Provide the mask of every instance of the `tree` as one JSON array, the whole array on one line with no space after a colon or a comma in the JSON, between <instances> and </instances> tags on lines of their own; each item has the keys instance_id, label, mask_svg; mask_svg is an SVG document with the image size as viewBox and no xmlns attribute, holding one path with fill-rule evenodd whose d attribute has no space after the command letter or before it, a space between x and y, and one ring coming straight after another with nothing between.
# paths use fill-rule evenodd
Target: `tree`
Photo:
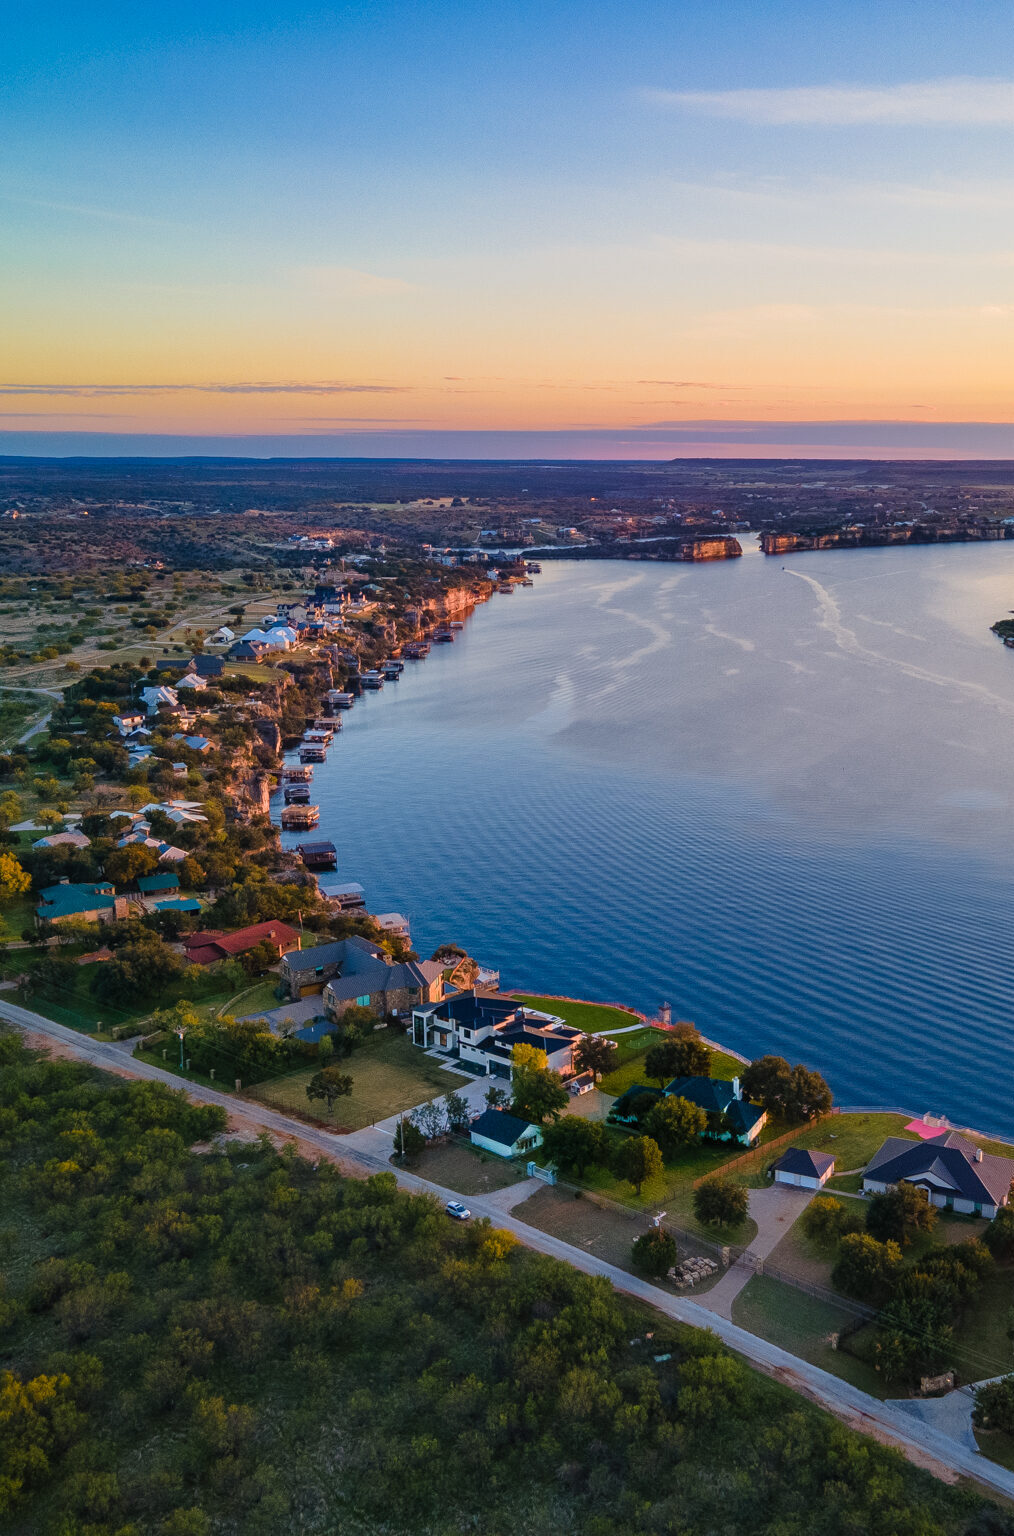
<instances>
[{"instance_id":1,"label":"tree","mask_svg":"<svg viewBox=\"0 0 1014 1536\"><path fill-rule=\"evenodd\" d=\"M632 1184L639 1198L643 1184L658 1176L663 1170L662 1155L656 1142L648 1136L630 1136L623 1139L616 1148L613 1161L613 1170L616 1176Z\"/></svg>"},{"instance_id":2,"label":"tree","mask_svg":"<svg viewBox=\"0 0 1014 1536\"><path fill-rule=\"evenodd\" d=\"M277 950L268 940L264 940L240 954L239 959L245 973L251 977L263 976L278 960Z\"/></svg>"},{"instance_id":3,"label":"tree","mask_svg":"<svg viewBox=\"0 0 1014 1536\"><path fill-rule=\"evenodd\" d=\"M335 1103L339 1097L350 1095L353 1088L352 1076L344 1073L337 1067L332 1066L323 1068L312 1076L306 1088L306 1095L309 1100L326 1100L329 1114L333 1112Z\"/></svg>"},{"instance_id":4,"label":"tree","mask_svg":"<svg viewBox=\"0 0 1014 1536\"><path fill-rule=\"evenodd\" d=\"M723 1227L737 1227L744 1221L748 1213L748 1192L745 1186L719 1175L703 1181L694 1191L693 1202L695 1216L703 1225Z\"/></svg>"},{"instance_id":5,"label":"tree","mask_svg":"<svg viewBox=\"0 0 1014 1536\"><path fill-rule=\"evenodd\" d=\"M521 1044L513 1048L511 1062L511 1105L513 1114L540 1125L548 1118L556 1118L569 1104L569 1096L559 1074L548 1069L546 1053L538 1048Z\"/></svg>"},{"instance_id":6,"label":"tree","mask_svg":"<svg viewBox=\"0 0 1014 1536\"><path fill-rule=\"evenodd\" d=\"M142 876L152 874L158 866L159 858L157 851L142 844L131 844L123 848L114 850L107 855L104 861L104 871L108 879L119 885L127 884Z\"/></svg>"},{"instance_id":7,"label":"tree","mask_svg":"<svg viewBox=\"0 0 1014 1536\"><path fill-rule=\"evenodd\" d=\"M506 1108L510 1101L510 1095L507 1090L495 1084L491 1084L483 1098L487 1108L500 1109Z\"/></svg>"},{"instance_id":8,"label":"tree","mask_svg":"<svg viewBox=\"0 0 1014 1536\"><path fill-rule=\"evenodd\" d=\"M677 1244L671 1234L661 1227L654 1227L641 1235L632 1243L632 1258L635 1266L644 1273L655 1276L665 1276L675 1265L678 1258Z\"/></svg>"},{"instance_id":9,"label":"tree","mask_svg":"<svg viewBox=\"0 0 1014 1536\"><path fill-rule=\"evenodd\" d=\"M835 1287L874 1305L882 1305L891 1295L897 1284L903 1265L901 1249L895 1241L880 1242L868 1233L847 1234L841 1242L837 1261L832 1272L832 1280Z\"/></svg>"},{"instance_id":10,"label":"tree","mask_svg":"<svg viewBox=\"0 0 1014 1536\"><path fill-rule=\"evenodd\" d=\"M645 1073L651 1080L659 1082L661 1086L677 1077L692 1076L710 1077L711 1067L711 1053L692 1024L682 1023L675 1026L671 1034L650 1048L645 1057Z\"/></svg>"},{"instance_id":11,"label":"tree","mask_svg":"<svg viewBox=\"0 0 1014 1536\"><path fill-rule=\"evenodd\" d=\"M1014 1257L1014 1207L1004 1206L999 1208L997 1214L984 1233L982 1240L997 1261L1007 1262Z\"/></svg>"},{"instance_id":12,"label":"tree","mask_svg":"<svg viewBox=\"0 0 1014 1536\"><path fill-rule=\"evenodd\" d=\"M608 1155L610 1137L602 1125L578 1115L569 1115L549 1124L543 1134L543 1148L548 1158L561 1172L582 1175L588 1167L604 1163Z\"/></svg>"},{"instance_id":13,"label":"tree","mask_svg":"<svg viewBox=\"0 0 1014 1536\"><path fill-rule=\"evenodd\" d=\"M31 878L16 858L6 851L0 851L0 904L9 904L18 897L27 893L31 886Z\"/></svg>"},{"instance_id":14,"label":"tree","mask_svg":"<svg viewBox=\"0 0 1014 1536\"><path fill-rule=\"evenodd\" d=\"M801 1224L806 1235L815 1242L829 1245L837 1243L847 1233L860 1231L865 1227L864 1211L859 1202L842 1200L828 1195L817 1195L806 1206L801 1219Z\"/></svg>"},{"instance_id":15,"label":"tree","mask_svg":"<svg viewBox=\"0 0 1014 1536\"><path fill-rule=\"evenodd\" d=\"M898 1298L890 1300L877 1319L876 1365L888 1380L904 1377L912 1378L940 1371L946 1363L946 1356L952 1342L952 1329L933 1302L926 1298Z\"/></svg>"},{"instance_id":16,"label":"tree","mask_svg":"<svg viewBox=\"0 0 1014 1536\"><path fill-rule=\"evenodd\" d=\"M669 1096L657 1102L645 1118L643 1123L644 1131L656 1141L665 1157L674 1156L680 1149L697 1141L707 1128L707 1116L704 1110L690 1101L678 1096Z\"/></svg>"},{"instance_id":17,"label":"tree","mask_svg":"<svg viewBox=\"0 0 1014 1536\"><path fill-rule=\"evenodd\" d=\"M355 1048L381 1021L374 1010L364 1005L350 1005L338 1016L333 1034L336 1049L344 1056L350 1056Z\"/></svg>"},{"instance_id":18,"label":"tree","mask_svg":"<svg viewBox=\"0 0 1014 1536\"><path fill-rule=\"evenodd\" d=\"M469 1131L471 1113L468 1101L461 1093L450 1091L444 1097L443 1104L449 1130L455 1134L465 1134Z\"/></svg>"},{"instance_id":19,"label":"tree","mask_svg":"<svg viewBox=\"0 0 1014 1536\"><path fill-rule=\"evenodd\" d=\"M446 1114L442 1103L435 1101L429 1101L413 1110L411 1117L412 1122L418 1127L425 1140L429 1141L434 1139L446 1130Z\"/></svg>"},{"instance_id":20,"label":"tree","mask_svg":"<svg viewBox=\"0 0 1014 1536\"><path fill-rule=\"evenodd\" d=\"M1009 1435L1014 1433L1014 1376L1006 1376L1000 1380L980 1386L975 1393L975 1407L973 1411L973 1419L977 1427L1002 1430Z\"/></svg>"},{"instance_id":21,"label":"tree","mask_svg":"<svg viewBox=\"0 0 1014 1536\"><path fill-rule=\"evenodd\" d=\"M938 1212L930 1203L926 1192L905 1181L871 1197L866 1208L866 1228L871 1235L882 1242L892 1240L904 1247L910 1243L914 1231L930 1232L936 1224Z\"/></svg>"},{"instance_id":22,"label":"tree","mask_svg":"<svg viewBox=\"0 0 1014 1536\"><path fill-rule=\"evenodd\" d=\"M748 1100L759 1104L770 1114L799 1124L826 1112L831 1108L833 1100L830 1089L821 1075L802 1066L791 1067L784 1057L767 1055L750 1063L742 1075L742 1090Z\"/></svg>"},{"instance_id":23,"label":"tree","mask_svg":"<svg viewBox=\"0 0 1014 1536\"><path fill-rule=\"evenodd\" d=\"M416 1157L424 1150L426 1143L426 1138L416 1124L410 1119L400 1118L394 1136L394 1150L396 1155L407 1159Z\"/></svg>"},{"instance_id":24,"label":"tree","mask_svg":"<svg viewBox=\"0 0 1014 1536\"><path fill-rule=\"evenodd\" d=\"M574 1053L574 1064L579 1071L591 1071L596 1081L612 1069L618 1050L617 1043L601 1035L583 1034L577 1044Z\"/></svg>"}]
</instances>

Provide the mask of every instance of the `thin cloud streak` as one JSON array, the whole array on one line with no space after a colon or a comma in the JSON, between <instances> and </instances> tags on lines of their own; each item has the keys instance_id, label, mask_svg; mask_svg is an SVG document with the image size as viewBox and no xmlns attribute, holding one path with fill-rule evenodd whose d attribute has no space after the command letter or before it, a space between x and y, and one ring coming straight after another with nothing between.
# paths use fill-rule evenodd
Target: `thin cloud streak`
<instances>
[{"instance_id":1,"label":"thin cloud streak","mask_svg":"<svg viewBox=\"0 0 1014 1536\"><path fill-rule=\"evenodd\" d=\"M91 398L189 393L232 395L294 395L395 394L412 392L410 386L325 381L321 382L249 382L227 383L117 384L0 384L0 396Z\"/></svg>"},{"instance_id":2,"label":"thin cloud streak","mask_svg":"<svg viewBox=\"0 0 1014 1536\"><path fill-rule=\"evenodd\" d=\"M698 92L651 89L645 93L648 100L660 106L684 112L761 125L789 126L814 124L829 126L920 126L936 124L973 127L1014 126L1014 80L960 76L877 87L857 85L833 85Z\"/></svg>"}]
</instances>

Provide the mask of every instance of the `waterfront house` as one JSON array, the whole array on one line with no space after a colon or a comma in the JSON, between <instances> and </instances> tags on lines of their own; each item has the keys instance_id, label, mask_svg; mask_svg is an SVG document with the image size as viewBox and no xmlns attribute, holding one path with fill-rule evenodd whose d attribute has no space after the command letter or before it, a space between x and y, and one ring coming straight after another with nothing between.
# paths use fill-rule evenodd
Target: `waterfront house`
<instances>
[{"instance_id":1,"label":"waterfront house","mask_svg":"<svg viewBox=\"0 0 1014 1536\"><path fill-rule=\"evenodd\" d=\"M540 1126L502 1110L490 1108L486 1110L470 1127L470 1140L473 1145L503 1158L510 1158L529 1153L542 1144L543 1134Z\"/></svg>"},{"instance_id":2,"label":"waterfront house","mask_svg":"<svg viewBox=\"0 0 1014 1536\"><path fill-rule=\"evenodd\" d=\"M816 1190L822 1188L834 1172L835 1160L831 1155L798 1147L790 1147L774 1164L772 1170L776 1183Z\"/></svg>"},{"instance_id":3,"label":"waterfront house","mask_svg":"<svg viewBox=\"0 0 1014 1536\"><path fill-rule=\"evenodd\" d=\"M582 1032L565 1024L561 1018L524 1007L512 999L472 989L454 994L435 1005L414 1007L412 1015L412 1042L424 1048L442 1050L480 1069L488 1075L510 1078L512 1049L519 1044L531 1045L546 1053L548 1067L566 1079L574 1075L573 1050Z\"/></svg>"},{"instance_id":4,"label":"waterfront house","mask_svg":"<svg viewBox=\"0 0 1014 1536\"><path fill-rule=\"evenodd\" d=\"M937 1136L918 1141L889 1137L866 1166L862 1182L863 1192L880 1193L903 1181L924 1190L930 1203L939 1208L993 1219L1000 1207L1008 1204L1014 1172L1014 1159L987 1153L954 1131L946 1131Z\"/></svg>"},{"instance_id":5,"label":"waterfront house","mask_svg":"<svg viewBox=\"0 0 1014 1536\"><path fill-rule=\"evenodd\" d=\"M113 883L104 879L97 882L74 883L64 880L57 884L40 890L36 916L39 921L57 924L75 919L91 922L120 918L128 915L128 902L126 898L116 896Z\"/></svg>"},{"instance_id":6,"label":"waterfront house","mask_svg":"<svg viewBox=\"0 0 1014 1536\"><path fill-rule=\"evenodd\" d=\"M324 1012L333 1020L338 1019L347 1007L354 1004L373 1008L379 1014L408 1012L417 1003L438 1001L443 991L443 966L433 961L393 963L388 955L375 944L360 935L286 955L280 968L282 986L293 1001L323 991Z\"/></svg>"},{"instance_id":7,"label":"waterfront house","mask_svg":"<svg viewBox=\"0 0 1014 1536\"><path fill-rule=\"evenodd\" d=\"M189 964L210 965L224 959L233 958L266 942L270 944L280 958L299 948L301 940L299 932L284 923L275 920L260 923L229 933L212 930L197 932L186 935L183 940L187 960Z\"/></svg>"},{"instance_id":8,"label":"waterfront house","mask_svg":"<svg viewBox=\"0 0 1014 1536\"><path fill-rule=\"evenodd\" d=\"M719 1080L702 1077L678 1077L666 1086L664 1095L683 1098L703 1109L708 1116L708 1129L706 1133L709 1139L732 1140L746 1146L753 1146L768 1116L763 1108L744 1099L739 1078L731 1080Z\"/></svg>"},{"instance_id":9,"label":"waterfront house","mask_svg":"<svg viewBox=\"0 0 1014 1536\"><path fill-rule=\"evenodd\" d=\"M296 850L305 866L310 869L333 870L337 868L337 850L333 842L327 841L316 841L296 845Z\"/></svg>"}]
</instances>

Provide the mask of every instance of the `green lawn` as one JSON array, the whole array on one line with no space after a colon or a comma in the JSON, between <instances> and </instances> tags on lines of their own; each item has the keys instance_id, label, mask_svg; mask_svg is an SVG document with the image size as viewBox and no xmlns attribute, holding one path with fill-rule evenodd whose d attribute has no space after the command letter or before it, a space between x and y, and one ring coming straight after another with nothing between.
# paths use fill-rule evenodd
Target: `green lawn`
<instances>
[{"instance_id":1,"label":"green lawn","mask_svg":"<svg viewBox=\"0 0 1014 1536\"><path fill-rule=\"evenodd\" d=\"M278 979L272 974L253 985L245 988L231 996L225 1003L217 1006L215 1010L218 1014L230 1014L236 1017L250 1017L262 1012L267 1012L278 1008L280 1004L275 994Z\"/></svg>"},{"instance_id":2,"label":"green lawn","mask_svg":"<svg viewBox=\"0 0 1014 1536\"><path fill-rule=\"evenodd\" d=\"M29 895L4 907L0 915L0 942L21 942L22 929L34 928L35 908L35 900ZM40 837L43 833L32 833L30 837Z\"/></svg>"},{"instance_id":3,"label":"green lawn","mask_svg":"<svg viewBox=\"0 0 1014 1536\"><path fill-rule=\"evenodd\" d=\"M617 1097L634 1084L641 1083L651 1086L644 1070L645 1055L651 1047L672 1037L664 1031L647 1026L635 1033L618 1036L616 1042L618 1049L617 1064L612 1071L604 1076L601 1082L602 1091ZM718 1051L711 1051L711 1074L713 1078L731 1080L742 1071L743 1064L737 1059Z\"/></svg>"},{"instance_id":4,"label":"green lawn","mask_svg":"<svg viewBox=\"0 0 1014 1536\"><path fill-rule=\"evenodd\" d=\"M887 1137L903 1135L903 1127L907 1122L906 1117L894 1114L871 1113L836 1115L814 1125L800 1127L797 1135L792 1138L792 1145L828 1153L835 1157L837 1170L844 1174L864 1167ZM842 1187L851 1188L851 1181L846 1181Z\"/></svg>"},{"instance_id":5,"label":"green lawn","mask_svg":"<svg viewBox=\"0 0 1014 1536\"><path fill-rule=\"evenodd\" d=\"M1014 1273L1010 1267L999 1268L985 1282L978 1298L955 1329L955 1364L964 1381L982 1380L992 1376L1014 1371L1014 1351L1006 1335L1008 1312L1014 1304ZM974 1236L974 1230L962 1235Z\"/></svg>"},{"instance_id":6,"label":"green lawn","mask_svg":"<svg viewBox=\"0 0 1014 1536\"><path fill-rule=\"evenodd\" d=\"M119 1025L136 1023L146 1020L156 1009L170 1007L180 1000L191 1001L198 1011L211 1014L219 1012L233 994L224 986L215 987L213 972L207 975L206 988L197 999L186 998L185 982L168 987L160 999L139 999L133 1006L117 1007L97 1001L89 991L91 978L99 968L99 964L88 964L77 968L71 983L57 992L50 989L40 989L24 995L21 991L9 993L12 1001L55 1021L89 1033Z\"/></svg>"},{"instance_id":7,"label":"green lawn","mask_svg":"<svg viewBox=\"0 0 1014 1536\"><path fill-rule=\"evenodd\" d=\"M588 1002L577 1002L562 998L514 993L515 1000L523 1005L562 1017L567 1024L586 1033L596 1033L608 1030L623 1029L640 1022L640 1016L634 1012L613 1006Z\"/></svg>"},{"instance_id":8,"label":"green lawn","mask_svg":"<svg viewBox=\"0 0 1014 1536\"><path fill-rule=\"evenodd\" d=\"M760 1337L878 1397L888 1395L878 1373L868 1364L843 1350L833 1350L828 1341L830 1335L839 1331L854 1315L845 1308L828 1304L767 1276L759 1275L751 1279L732 1305L732 1321Z\"/></svg>"},{"instance_id":9,"label":"green lawn","mask_svg":"<svg viewBox=\"0 0 1014 1536\"><path fill-rule=\"evenodd\" d=\"M461 1074L447 1072L399 1033L377 1031L350 1056L334 1061L353 1076L353 1095L338 1102L334 1121L339 1129L357 1129L416 1106L429 1099L463 1087ZM304 1090L317 1067L311 1067L250 1087L250 1096L290 1113L323 1120L327 1118L326 1106L308 1101Z\"/></svg>"}]
</instances>

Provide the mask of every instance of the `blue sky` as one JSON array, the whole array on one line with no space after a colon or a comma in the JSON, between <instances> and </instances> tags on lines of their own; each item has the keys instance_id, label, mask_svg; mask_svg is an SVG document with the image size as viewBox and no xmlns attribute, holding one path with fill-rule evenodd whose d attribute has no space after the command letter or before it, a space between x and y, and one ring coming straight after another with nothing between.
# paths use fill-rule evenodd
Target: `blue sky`
<instances>
[{"instance_id":1,"label":"blue sky","mask_svg":"<svg viewBox=\"0 0 1014 1536\"><path fill-rule=\"evenodd\" d=\"M804 450L911 452L914 431L864 435L863 423L916 423L926 451L980 452L983 435L926 438L924 424L1014 421L1007 357L1014 327L1014 65L1009 4L15 5L6 11L4 133L0 136L0 300L7 340L0 366L0 452L63 451L61 435L236 441L238 451L305 436L309 452L512 442L664 457L671 439L702 452L686 424L729 422L719 451L739 451L734 423L763 422L767 447L793 449L771 429L783 421ZM828 421L825 445L801 442Z\"/></svg>"}]
</instances>

